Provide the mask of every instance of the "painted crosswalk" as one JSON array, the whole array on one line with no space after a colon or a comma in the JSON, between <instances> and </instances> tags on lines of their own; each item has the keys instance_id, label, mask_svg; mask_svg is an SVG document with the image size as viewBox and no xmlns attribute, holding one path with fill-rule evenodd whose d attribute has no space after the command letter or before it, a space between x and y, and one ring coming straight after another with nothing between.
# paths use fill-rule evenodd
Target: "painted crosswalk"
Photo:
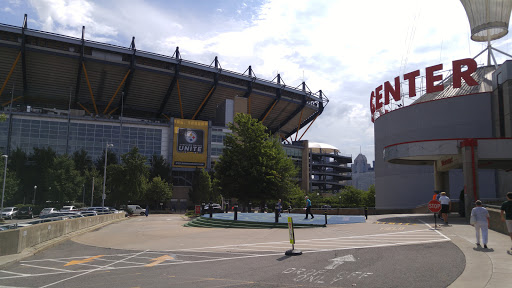
<instances>
[{"instance_id":1,"label":"painted crosswalk","mask_svg":"<svg viewBox=\"0 0 512 288\"><path fill-rule=\"evenodd\" d=\"M283 255L285 251L291 248L289 241L281 241L277 242L266 242L219 246L200 247L196 248L164 251L115 251L111 254L105 253L75 257L48 259L38 259L21 261L15 269L5 270L0 270L0 280L42 277L53 275L69 275L70 278L85 275L91 272L145 267L150 270L155 266L189 264L221 261L245 259L275 255ZM304 253L311 253L328 251L409 245L451 241L448 237L436 230L426 228L408 231L390 232L366 235L345 235L341 237L306 239L298 239L295 245L295 249L299 249Z\"/></svg>"},{"instance_id":2,"label":"painted crosswalk","mask_svg":"<svg viewBox=\"0 0 512 288\"><path fill-rule=\"evenodd\" d=\"M323 238L303 240L297 240L295 247L305 253L338 250L379 247L419 244L450 241L450 239L436 230L428 229L419 229L419 230L384 233L371 235L349 236L333 238ZM218 253L223 252L227 253L240 252L252 253L273 252L280 252L290 248L289 241L282 241L278 242L268 242L248 244L231 245L188 249L182 251L188 251Z\"/></svg>"}]
</instances>

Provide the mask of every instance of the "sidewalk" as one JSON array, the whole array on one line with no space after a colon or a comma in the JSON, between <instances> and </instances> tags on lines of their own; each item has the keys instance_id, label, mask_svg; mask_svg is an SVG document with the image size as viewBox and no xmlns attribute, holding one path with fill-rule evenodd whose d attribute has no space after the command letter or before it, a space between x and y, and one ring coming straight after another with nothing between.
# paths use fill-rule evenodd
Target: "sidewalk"
<instances>
[{"instance_id":1,"label":"sidewalk","mask_svg":"<svg viewBox=\"0 0 512 288\"><path fill-rule=\"evenodd\" d=\"M488 240L488 249L484 249L483 246L477 249L475 230L473 226L467 224L466 220L453 212L449 217L449 226L442 226L443 220L438 219L437 224L438 231L451 239L451 240L462 252L465 256L466 264L464 271L449 287L452 288L480 288L503 287L511 287L512 263L512 242L509 236L489 229ZM368 221L401 222L412 222L419 221L430 225L434 228L434 220L432 214L395 214L393 215L374 215L370 216Z\"/></svg>"},{"instance_id":2,"label":"sidewalk","mask_svg":"<svg viewBox=\"0 0 512 288\"><path fill-rule=\"evenodd\" d=\"M449 287L455 288L462 287L511 287L512 263L512 254L510 249L512 246L512 242L509 236L489 229L488 242L488 249L481 248L477 248L476 243L475 228L465 223L465 219L452 215L449 220L450 224L448 227L442 226L440 231L451 239L454 244L458 246L464 254L466 259L466 266L464 272Z\"/></svg>"}]
</instances>

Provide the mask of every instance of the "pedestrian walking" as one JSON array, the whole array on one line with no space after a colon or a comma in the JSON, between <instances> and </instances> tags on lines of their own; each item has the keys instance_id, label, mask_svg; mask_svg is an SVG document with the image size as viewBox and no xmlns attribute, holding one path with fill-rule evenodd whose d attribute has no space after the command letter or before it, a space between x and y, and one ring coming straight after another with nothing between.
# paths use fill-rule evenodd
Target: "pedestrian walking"
<instances>
[{"instance_id":1,"label":"pedestrian walking","mask_svg":"<svg viewBox=\"0 0 512 288\"><path fill-rule=\"evenodd\" d=\"M512 241L512 192L508 192L506 196L507 197L507 201L503 202L500 213L501 217L501 220L506 223L507 228L511 239ZM512 247L510 252L511 254L512 252Z\"/></svg>"},{"instance_id":2,"label":"pedestrian walking","mask_svg":"<svg viewBox=\"0 0 512 288\"><path fill-rule=\"evenodd\" d=\"M449 197L447 195L446 197L446 192L441 192L441 195L439 199L442 208L441 209L442 216L446 226L447 224L448 226L448 214L450 213L451 209L451 201Z\"/></svg>"},{"instance_id":3,"label":"pedestrian walking","mask_svg":"<svg viewBox=\"0 0 512 288\"><path fill-rule=\"evenodd\" d=\"M145 216L148 217L149 213L149 205L147 205L145 211Z\"/></svg>"},{"instance_id":4,"label":"pedestrian walking","mask_svg":"<svg viewBox=\"0 0 512 288\"><path fill-rule=\"evenodd\" d=\"M482 202L478 199L475 203L476 207L472 209L470 221L472 226L474 226L476 231L476 244L479 248L481 246L480 241L480 231L482 235L482 241L484 245L484 248L488 249L487 245L488 241L488 229L490 225L489 218L489 214L487 210L482 206Z\"/></svg>"},{"instance_id":5,"label":"pedestrian walking","mask_svg":"<svg viewBox=\"0 0 512 288\"><path fill-rule=\"evenodd\" d=\"M308 219L308 215L311 215L311 219L314 219L314 217L312 213L311 212L311 205L312 205L310 200L308 196L305 196L306 202L306 208L305 206L306 213L306 217L303 219Z\"/></svg>"},{"instance_id":6,"label":"pedestrian walking","mask_svg":"<svg viewBox=\"0 0 512 288\"><path fill-rule=\"evenodd\" d=\"M281 217L282 205L281 199L279 199L277 205L278 212L278 216Z\"/></svg>"}]
</instances>

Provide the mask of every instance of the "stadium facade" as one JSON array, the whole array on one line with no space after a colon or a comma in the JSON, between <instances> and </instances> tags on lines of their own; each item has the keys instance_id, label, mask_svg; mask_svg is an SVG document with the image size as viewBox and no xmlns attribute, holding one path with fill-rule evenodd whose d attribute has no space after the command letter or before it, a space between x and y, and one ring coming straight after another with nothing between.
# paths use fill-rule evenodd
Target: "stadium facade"
<instances>
[{"instance_id":1,"label":"stadium facade","mask_svg":"<svg viewBox=\"0 0 512 288\"><path fill-rule=\"evenodd\" d=\"M217 56L209 66L182 59L178 48L169 56L137 50L134 37L129 48L86 40L82 29L82 38L77 38L28 29L26 14L22 27L0 24L0 101L8 120L0 124L0 149L4 154L19 148L30 154L34 147L52 147L59 155L85 149L93 159L101 156L107 144L113 144L112 150L118 155L128 152L133 146L137 146L141 154L148 158L154 155L161 155L171 164L174 188L173 205L181 209L185 205L193 171L198 167L210 169L222 152L224 136L231 132L226 128L236 113L246 113L261 121L273 135L279 136L284 141L305 127L309 128L323 111L328 100L321 90L313 93L304 82L295 87L286 85L279 74L271 81L258 78L250 65L244 73L223 70ZM303 145L287 148L292 157L311 157ZM310 175L300 174L302 188L310 188ZM300 161L309 164L309 158Z\"/></svg>"}]
</instances>

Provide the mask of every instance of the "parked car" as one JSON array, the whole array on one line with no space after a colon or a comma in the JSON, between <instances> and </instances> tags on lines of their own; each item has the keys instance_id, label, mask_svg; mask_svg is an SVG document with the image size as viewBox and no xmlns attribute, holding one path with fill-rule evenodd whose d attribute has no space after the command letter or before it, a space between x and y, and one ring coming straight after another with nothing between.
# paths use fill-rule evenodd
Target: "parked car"
<instances>
[{"instance_id":1,"label":"parked car","mask_svg":"<svg viewBox=\"0 0 512 288\"><path fill-rule=\"evenodd\" d=\"M86 210L84 211L79 211L78 214L83 216L85 217L92 216L96 216L99 214L96 211L92 210L88 211Z\"/></svg>"},{"instance_id":2,"label":"parked car","mask_svg":"<svg viewBox=\"0 0 512 288\"><path fill-rule=\"evenodd\" d=\"M33 212L33 208L29 206L23 206L25 207L21 207L18 211L17 216L18 219L25 218L34 218Z\"/></svg>"},{"instance_id":3,"label":"parked car","mask_svg":"<svg viewBox=\"0 0 512 288\"><path fill-rule=\"evenodd\" d=\"M213 203L212 202L213 213L222 213L224 212L221 206L219 205L221 204ZM204 207L205 210L204 213L209 213L209 210L210 204L206 204Z\"/></svg>"},{"instance_id":4,"label":"parked car","mask_svg":"<svg viewBox=\"0 0 512 288\"><path fill-rule=\"evenodd\" d=\"M77 212L79 211L76 212L59 212L51 214L50 213L51 217L60 217L70 219L82 217L85 217Z\"/></svg>"},{"instance_id":5,"label":"parked car","mask_svg":"<svg viewBox=\"0 0 512 288\"><path fill-rule=\"evenodd\" d=\"M40 212L39 217L42 218L46 218L50 216L46 216L46 215L58 212L59 211L55 208L45 208Z\"/></svg>"},{"instance_id":6,"label":"parked car","mask_svg":"<svg viewBox=\"0 0 512 288\"><path fill-rule=\"evenodd\" d=\"M98 215L99 214L106 214L111 213L109 207L90 207L86 209L88 210L86 211L96 211Z\"/></svg>"},{"instance_id":7,"label":"parked car","mask_svg":"<svg viewBox=\"0 0 512 288\"><path fill-rule=\"evenodd\" d=\"M61 210L60 208L60 212L67 212L78 211L78 209L74 206L63 206Z\"/></svg>"},{"instance_id":8,"label":"parked car","mask_svg":"<svg viewBox=\"0 0 512 288\"><path fill-rule=\"evenodd\" d=\"M131 210L134 216L135 215L145 215L146 209L142 208L140 205L127 205L127 208Z\"/></svg>"},{"instance_id":9,"label":"parked car","mask_svg":"<svg viewBox=\"0 0 512 288\"><path fill-rule=\"evenodd\" d=\"M2 218L8 218L12 220L17 215L18 209L17 207L5 207L1 212Z\"/></svg>"}]
</instances>

